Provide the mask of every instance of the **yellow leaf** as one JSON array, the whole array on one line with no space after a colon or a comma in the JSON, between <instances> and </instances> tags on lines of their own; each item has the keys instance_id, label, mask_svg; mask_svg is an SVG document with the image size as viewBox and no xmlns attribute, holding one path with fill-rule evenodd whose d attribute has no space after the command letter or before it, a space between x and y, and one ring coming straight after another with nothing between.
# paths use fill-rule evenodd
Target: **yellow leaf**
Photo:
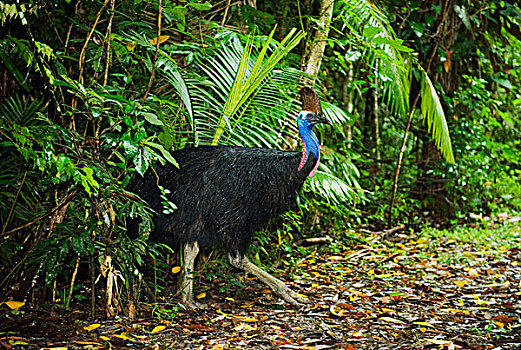
<instances>
[{"instance_id":1,"label":"yellow leaf","mask_svg":"<svg viewBox=\"0 0 521 350\"><path fill-rule=\"evenodd\" d=\"M426 242L428 241L424 238L423 237L419 238L417 241L413 241L410 243L415 244L421 244Z\"/></svg>"},{"instance_id":2,"label":"yellow leaf","mask_svg":"<svg viewBox=\"0 0 521 350\"><path fill-rule=\"evenodd\" d=\"M383 308L380 310L384 313L394 313L397 311L387 308Z\"/></svg>"},{"instance_id":3,"label":"yellow leaf","mask_svg":"<svg viewBox=\"0 0 521 350\"><path fill-rule=\"evenodd\" d=\"M90 324L92 325L85 326L84 329L90 332L91 331L96 329L100 327L102 325L98 324Z\"/></svg>"},{"instance_id":4,"label":"yellow leaf","mask_svg":"<svg viewBox=\"0 0 521 350\"><path fill-rule=\"evenodd\" d=\"M197 299L201 299L206 297L206 293L204 292L203 292L196 296Z\"/></svg>"},{"instance_id":5,"label":"yellow leaf","mask_svg":"<svg viewBox=\"0 0 521 350\"><path fill-rule=\"evenodd\" d=\"M128 51L132 51L137 45L136 43L132 42L127 42L126 45L126 47Z\"/></svg>"},{"instance_id":6,"label":"yellow leaf","mask_svg":"<svg viewBox=\"0 0 521 350\"><path fill-rule=\"evenodd\" d=\"M454 285L455 284L460 287L464 287L465 283L462 281L454 281Z\"/></svg>"},{"instance_id":7,"label":"yellow leaf","mask_svg":"<svg viewBox=\"0 0 521 350\"><path fill-rule=\"evenodd\" d=\"M402 324L406 323L405 322L398 319L393 318L389 317L381 317L380 319L385 321L388 322Z\"/></svg>"},{"instance_id":8,"label":"yellow leaf","mask_svg":"<svg viewBox=\"0 0 521 350\"><path fill-rule=\"evenodd\" d=\"M236 326L234 328L235 331L240 331L244 329L246 325L245 323L241 323Z\"/></svg>"},{"instance_id":9,"label":"yellow leaf","mask_svg":"<svg viewBox=\"0 0 521 350\"><path fill-rule=\"evenodd\" d=\"M159 325L161 326L156 326L152 331L151 333L156 333L161 331L165 329L166 327L167 326Z\"/></svg>"},{"instance_id":10,"label":"yellow leaf","mask_svg":"<svg viewBox=\"0 0 521 350\"><path fill-rule=\"evenodd\" d=\"M352 336L357 338L362 337L364 337L364 333L363 330L360 330L354 333L353 334Z\"/></svg>"},{"instance_id":11,"label":"yellow leaf","mask_svg":"<svg viewBox=\"0 0 521 350\"><path fill-rule=\"evenodd\" d=\"M171 269L171 270L173 274L176 274L180 272L181 268L180 266L176 266Z\"/></svg>"},{"instance_id":12,"label":"yellow leaf","mask_svg":"<svg viewBox=\"0 0 521 350\"><path fill-rule=\"evenodd\" d=\"M69 348L65 347L53 347L49 348L42 348L42 350L66 350Z\"/></svg>"},{"instance_id":13,"label":"yellow leaf","mask_svg":"<svg viewBox=\"0 0 521 350\"><path fill-rule=\"evenodd\" d=\"M487 285L484 286L488 288L499 287L508 287L510 283L508 280L504 283L495 283Z\"/></svg>"},{"instance_id":14,"label":"yellow leaf","mask_svg":"<svg viewBox=\"0 0 521 350\"><path fill-rule=\"evenodd\" d=\"M372 269L368 271L368 274L375 274L375 273L374 269Z\"/></svg>"},{"instance_id":15,"label":"yellow leaf","mask_svg":"<svg viewBox=\"0 0 521 350\"><path fill-rule=\"evenodd\" d=\"M100 336L100 340L101 339L105 341L109 341L111 339L109 337L105 336Z\"/></svg>"},{"instance_id":16,"label":"yellow leaf","mask_svg":"<svg viewBox=\"0 0 521 350\"><path fill-rule=\"evenodd\" d=\"M431 324L433 323L425 322L413 322L413 324L424 326L433 327L435 326Z\"/></svg>"},{"instance_id":17,"label":"yellow leaf","mask_svg":"<svg viewBox=\"0 0 521 350\"><path fill-rule=\"evenodd\" d=\"M225 300L232 301L234 301L234 299L230 297L226 297Z\"/></svg>"},{"instance_id":18,"label":"yellow leaf","mask_svg":"<svg viewBox=\"0 0 521 350\"><path fill-rule=\"evenodd\" d=\"M160 44L168 40L171 37L168 35L161 35L159 38L159 42ZM151 39L150 42L151 45L156 45L157 43L158 37Z\"/></svg>"},{"instance_id":19,"label":"yellow leaf","mask_svg":"<svg viewBox=\"0 0 521 350\"><path fill-rule=\"evenodd\" d=\"M113 337L117 337L123 339L123 340L127 340L130 339L126 334L122 333L120 334L114 334Z\"/></svg>"},{"instance_id":20,"label":"yellow leaf","mask_svg":"<svg viewBox=\"0 0 521 350\"><path fill-rule=\"evenodd\" d=\"M342 309L342 308L336 305L331 305L330 310L331 314L336 315L334 316L342 317L346 316L346 310Z\"/></svg>"},{"instance_id":21,"label":"yellow leaf","mask_svg":"<svg viewBox=\"0 0 521 350\"><path fill-rule=\"evenodd\" d=\"M12 310L20 308L26 304L24 302L12 301L8 301L4 303Z\"/></svg>"},{"instance_id":22,"label":"yellow leaf","mask_svg":"<svg viewBox=\"0 0 521 350\"><path fill-rule=\"evenodd\" d=\"M374 275L375 278L386 278L393 277L393 274L383 274L379 275Z\"/></svg>"},{"instance_id":23,"label":"yellow leaf","mask_svg":"<svg viewBox=\"0 0 521 350\"><path fill-rule=\"evenodd\" d=\"M497 324L498 328L504 328L504 323L497 321L496 322L496 326Z\"/></svg>"},{"instance_id":24,"label":"yellow leaf","mask_svg":"<svg viewBox=\"0 0 521 350\"><path fill-rule=\"evenodd\" d=\"M234 316L234 317L239 319L244 322L250 322L250 323L254 322L258 322L258 319L245 316Z\"/></svg>"}]
</instances>

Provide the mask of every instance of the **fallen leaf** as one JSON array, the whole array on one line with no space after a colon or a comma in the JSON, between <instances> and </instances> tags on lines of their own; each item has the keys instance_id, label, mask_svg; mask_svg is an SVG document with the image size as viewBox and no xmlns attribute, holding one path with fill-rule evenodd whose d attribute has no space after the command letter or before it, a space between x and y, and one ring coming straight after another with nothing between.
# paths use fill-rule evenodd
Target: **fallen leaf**
<instances>
[{"instance_id":1,"label":"fallen leaf","mask_svg":"<svg viewBox=\"0 0 521 350\"><path fill-rule=\"evenodd\" d=\"M339 317L343 317L347 316L347 312L342 308L336 305L331 305L330 309L329 309L331 313L332 314Z\"/></svg>"},{"instance_id":2,"label":"fallen leaf","mask_svg":"<svg viewBox=\"0 0 521 350\"><path fill-rule=\"evenodd\" d=\"M153 333L157 333L165 329L167 327L163 325L161 325L154 327L154 329L150 332Z\"/></svg>"},{"instance_id":3,"label":"fallen leaf","mask_svg":"<svg viewBox=\"0 0 521 350\"><path fill-rule=\"evenodd\" d=\"M435 326L431 323L427 322L413 322L413 324L424 326L430 327L434 327Z\"/></svg>"},{"instance_id":4,"label":"fallen leaf","mask_svg":"<svg viewBox=\"0 0 521 350\"><path fill-rule=\"evenodd\" d=\"M201 293L196 296L197 299L201 299L206 297L206 293L204 292Z\"/></svg>"},{"instance_id":5,"label":"fallen leaf","mask_svg":"<svg viewBox=\"0 0 521 350\"><path fill-rule=\"evenodd\" d=\"M176 274L180 272L181 268L180 266L176 266L171 269L171 270L173 274Z\"/></svg>"},{"instance_id":6,"label":"fallen leaf","mask_svg":"<svg viewBox=\"0 0 521 350\"><path fill-rule=\"evenodd\" d=\"M507 316L501 314L492 318L492 320L505 324L512 324L515 320L515 318L511 318Z\"/></svg>"},{"instance_id":7,"label":"fallen leaf","mask_svg":"<svg viewBox=\"0 0 521 350\"><path fill-rule=\"evenodd\" d=\"M464 287L465 286L465 282L461 281L460 281L456 280L458 281L453 281L454 283L455 284L460 287Z\"/></svg>"},{"instance_id":8,"label":"fallen leaf","mask_svg":"<svg viewBox=\"0 0 521 350\"><path fill-rule=\"evenodd\" d=\"M84 329L90 332L91 331L96 329L100 327L102 325L100 324L90 324L92 325L85 326Z\"/></svg>"},{"instance_id":9,"label":"fallen leaf","mask_svg":"<svg viewBox=\"0 0 521 350\"><path fill-rule=\"evenodd\" d=\"M111 336L115 337L120 338L124 340L129 340L130 338L124 333L120 333L122 334L115 334Z\"/></svg>"},{"instance_id":10,"label":"fallen leaf","mask_svg":"<svg viewBox=\"0 0 521 350\"><path fill-rule=\"evenodd\" d=\"M4 303L12 310L20 308L26 304L24 302L12 301L8 301Z\"/></svg>"},{"instance_id":11,"label":"fallen leaf","mask_svg":"<svg viewBox=\"0 0 521 350\"><path fill-rule=\"evenodd\" d=\"M250 323L254 322L258 322L258 319L245 316L234 316L235 318L239 319L244 322L248 322Z\"/></svg>"},{"instance_id":12,"label":"fallen leaf","mask_svg":"<svg viewBox=\"0 0 521 350\"><path fill-rule=\"evenodd\" d=\"M380 319L385 321L388 322L401 324L405 324L405 322L401 320L389 317L381 317Z\"/></svg>"}]
</instances>

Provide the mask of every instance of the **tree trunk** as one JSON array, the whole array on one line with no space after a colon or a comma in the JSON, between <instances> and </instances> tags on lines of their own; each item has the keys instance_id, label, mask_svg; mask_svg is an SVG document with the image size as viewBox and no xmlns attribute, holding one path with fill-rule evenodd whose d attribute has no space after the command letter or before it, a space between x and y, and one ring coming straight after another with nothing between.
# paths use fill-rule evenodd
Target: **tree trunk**
<instances>
[{"instance_id":1,"label":"tree trunk","mask_svg":"<svg viewBox=\"0 0 521 350\"><path fill-rule=\"evenodd\" d=\"M322 0L320 8L320 14L318 22L324 24L324 27L316 30L313 40L309 46L309 54L306 62L304 68L305 73L309 75L309 78L304 78L303 80L306 85L312 85L315 81L319 71L325 48L325 47L329 32L329 27L332 17L334 0Z\"/></svg>"}]
</instances>

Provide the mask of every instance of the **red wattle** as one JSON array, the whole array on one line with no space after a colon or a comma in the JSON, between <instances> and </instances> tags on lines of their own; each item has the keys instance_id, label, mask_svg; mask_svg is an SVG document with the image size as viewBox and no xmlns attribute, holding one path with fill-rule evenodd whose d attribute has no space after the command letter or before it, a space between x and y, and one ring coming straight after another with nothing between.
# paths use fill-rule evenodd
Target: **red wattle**
<instances>
[{"instance_id":1,"label":"red wattle","mask_svg":"<svg viewBox=\"0 0 521 350\"><path fill-rule=\"evenodd\" d=\"M306 146L304 142L304 145L301 151L302 153L302 157L299 164L298 171L300 171L303 167L305 164L307 160L308 156L307 157Z\"/></svg>"},{"instance_id":2,"label":"red wattle","mask_svg":"<svg viewBox=\"0 0 521 350\"><path fill-rule=\"evenodd\" d=\"M320 159L320 152L319 152L317 161L315 166L311 172L309 173L308 177L312 177L315 173L318 168ZM319 149L320 151L320 146Z\"/></svg>"}]
</instances>

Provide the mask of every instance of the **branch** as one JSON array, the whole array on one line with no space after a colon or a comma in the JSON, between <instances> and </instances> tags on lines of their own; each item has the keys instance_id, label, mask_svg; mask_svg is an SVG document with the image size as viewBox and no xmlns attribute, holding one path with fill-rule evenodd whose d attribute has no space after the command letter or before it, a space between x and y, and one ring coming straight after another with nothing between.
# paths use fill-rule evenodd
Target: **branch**
<instances>
[{"instance_id":1,"label":"branch","mask_svg":"<svg viewBox=\"0 0 521 350\"><path fill-rule=\"evenodd\" d=\"M160 41L161 33L161 28L162 6L162 0L158 0L158 26L156 42L156 49L154 59L152 63L152 67L150 79L145 93L143 99L143 104L145 104L145 102L150 91L153 80L154 79L155 69L158 57Z\"/></svg>"},{"instance_id":2,"label":"branch","mask_svg":"<svg viewBox=\"0 0 521 350\"><path fill-rule=\"evenodd\" d=\"M25 224L6 232L3 232L0 236L1 237L3 237L15 232L23 229L30 226L39 221L47 217L55 212L68 203L79 190L77 189L70 193L64 198L63 198L59 204L52 209L46 213Z\"/></svg>"}]
</instances>

